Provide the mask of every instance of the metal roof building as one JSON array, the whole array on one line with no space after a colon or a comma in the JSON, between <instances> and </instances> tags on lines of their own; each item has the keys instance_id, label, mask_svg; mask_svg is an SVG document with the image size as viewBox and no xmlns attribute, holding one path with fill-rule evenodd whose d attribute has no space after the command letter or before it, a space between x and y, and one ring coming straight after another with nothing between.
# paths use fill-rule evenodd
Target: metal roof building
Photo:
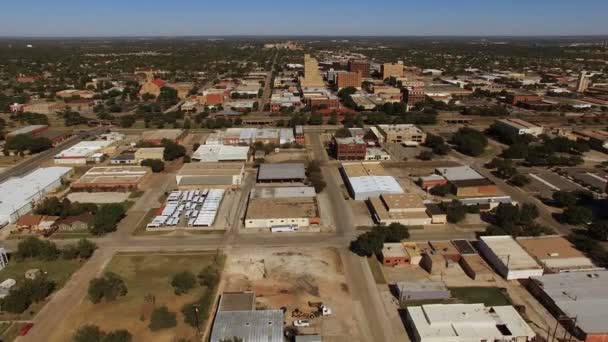
<instances>
[{"instance_id":1,"label":"metal roof building","mask_svg":"<svg viewBox=\"0 0 608 342\"><path fill-rule=\"evenodd\" d=\"M588 341L600 341L608 339L608 326L606 318L606 309L608 305L608 270L598 270L586 272L568 272L557 274L548 274L537 277L533 277L529 289L538 300L545 305L550 312L562 320L562 324L568 321L573 328L576 338Z\"/></svg>"},{"instance_id":2,"label":"metal roof building","mask_svg":"<svg viewBox=\"0 0 608 342\"><path fill-rule=\"evenodd\" d=\"M281 310L255 310L255 294L251 293L223 293L220 299L211 334L210 342L220 342L231 340L235 337L239 339L243 342L283 342L283 325L284 315Z\"/></svg>"},{"instance_id":3,"label":"metal roof building","mask_svg":"<svg viewBox=\"0 0 608 342\"><path fill-rule=\"evenodd\" d=\"M21 216L27 213L33 209L33 202L40 200L47 194L55 190L61 186L61 180L73 171L71 167L49 167L47 168L40 168L22 177L11 178L0 184L0 226L15 222Z\"/></svg>"},{"instance_id":4,"label":"metal roof building","mask_svg":"<svg viewBox=\"0 0 608 342\"><path fill-rule=\"evenodd\" d=\"M201 145L193 154L191 159L198 160L202 162L216 162L239 161L246 161L248 158L249 150L249 146L214 145L209 144L205 145Z\"/></svg>"},{"instance_id":5,"label":"metal roof building","mask_svg":"<svg viewBox=\"0 0 608 342\"><path fill-rule=\"evenodd\" d=\"M259 168L258 177L258 182L272 182L291 181L295 181L299 182L304 180L306 178L305 173L305 165L302 163L284 163L280 164L261 164Z\"/></svg>"},{"instance_id":6,"label":"metal roof building","mask_svg":"<svg viewBox=\"0 0 608 342\"><path fill-rule=\"evenodd\" d=\"M250 194L250 198L286 198L309 197L315 197L316 193L313 187L307 187L303 186L301 187L256 187L252 189Z\"/></svg>"},{"instance_id":7,"label":"metal roof building","mask_svg":"<svg viewBox=\"0 0 608 342\"><path fill-rule=\"evenodd\" d=\"M457 181L477 179L484 179L484 177L470 167L468 166L461 166L457 167L451 167L437 168L436 173L444 177L449 181Z\"/></svg>"}]
</instances>

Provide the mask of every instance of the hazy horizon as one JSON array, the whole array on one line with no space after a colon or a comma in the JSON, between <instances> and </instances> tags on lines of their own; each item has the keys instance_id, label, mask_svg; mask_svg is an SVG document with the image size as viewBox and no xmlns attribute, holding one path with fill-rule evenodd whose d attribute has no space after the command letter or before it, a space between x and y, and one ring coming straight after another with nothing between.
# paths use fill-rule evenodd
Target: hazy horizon
<instances>
[{"instance_id":1,"label":"hazy horizon","mask_svg":"<svg viewBox=\"0 0 608 342\"><path fill-rule=\"evenodd\" d=\"M209 3L191 0L180 0L169 3L158 0L124 2L108 0L102 3L93 3L70 0L49 1L35 0L4 3L0 19L0 37L37 37L41 38L66 37L191 37L273 36L292 37L305 36L343 37L351 36L372 37L383 36L406 37L450 36L455 37L520 37L599 36L608 35L608 1L586 0L575 2L540 0L535 1L519 0L498 3L479 0L462 0L457 3L447 0L437 0L430 2L414 2L398 0L379 0L372 3L361 0L336 0L329 3L319 0L313 0L303 3L281 3L265 0L255 2L239 0Z\"/></svg>"}]
</instances>

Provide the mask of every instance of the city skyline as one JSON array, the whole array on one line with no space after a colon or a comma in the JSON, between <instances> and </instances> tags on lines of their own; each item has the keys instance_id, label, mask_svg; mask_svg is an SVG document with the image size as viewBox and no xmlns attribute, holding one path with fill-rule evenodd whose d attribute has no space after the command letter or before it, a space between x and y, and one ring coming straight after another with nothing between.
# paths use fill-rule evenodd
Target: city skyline
<instances>
[{"instance_id":1,"label":"city skyline","mask_svg":"<svg viewBox=\"0 0 608 342\"><path fill-rule=\"evenodd\" d=\"M608 12L608 3L597 0L589 0L578 3L542 0L531 3L521 0L512 1L508 3L489 3L478 0L463 0L456 5L446 0L434 1L430 3L416 3L388 0L367 3L359 0L349 1L335 1L329 4L318 0L308 1L306 5L285 3L279 4L265 0L254 3L238 0L227 3L206 4L188 0L168 5L156 0L149 1L145 4L120 2L113 0L92 4L69 0L50 3L41 1L15 2L4 4L3 14L0 14L0 35L7 37L52 37L187 36L429 36L563 36L608 35L608 26L604 13Z\"/></svg>"}]
</instances>

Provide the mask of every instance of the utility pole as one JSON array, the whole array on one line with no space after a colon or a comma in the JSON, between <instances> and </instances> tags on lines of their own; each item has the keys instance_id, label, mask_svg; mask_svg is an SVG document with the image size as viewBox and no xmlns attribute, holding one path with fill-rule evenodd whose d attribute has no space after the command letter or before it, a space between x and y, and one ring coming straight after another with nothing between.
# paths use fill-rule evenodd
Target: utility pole
<instances>
[{"instance_id":1,"label":"utility pole","mask_svg":"<svg viewBox=\"0 0 608 342\"><path fill-rule=\"evenodd\" d=\"M194 310L195 314L197 330L197 334L199 337L201 333L200 328L199 310L199 305L193 305Z\"/></svg>"}]
</instances>

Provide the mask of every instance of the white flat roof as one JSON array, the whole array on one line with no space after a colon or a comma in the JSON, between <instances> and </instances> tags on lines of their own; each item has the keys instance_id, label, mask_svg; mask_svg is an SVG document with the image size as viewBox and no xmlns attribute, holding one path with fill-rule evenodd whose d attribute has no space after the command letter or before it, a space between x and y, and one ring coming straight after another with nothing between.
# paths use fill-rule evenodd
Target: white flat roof
<instances>
[{"instance_id":1,"label":"white flat roof","mask_svg":"<svg viewBox=\"0 0 608 342\"><path fill-rule=\"evenodd\" d=\"M482 236L480 238L498 258L503 265L508 266L509 271L510 270L542 269L542 267L510 236Z\"/></svg>"},{"instance_id":2,"label":"white flat roof","mask_svg":"<svg viewBox=\"0 0 608 342\"><path fill-rule=\"evenodd\" d=\"M54 157L56 159L69 158L79 158L91 156L93 154L99 152L103 148L111 145L114 141L104 140L98 141L82 141L71 147L62 151Z\"/></svg>"},{"instance_id":3,"label":"white flat roof","mask_svg":"<svg viewBox=\"0 0 608 342\"><path fill-rule=\"evenodd\" d=\"M17 210L28 204L35 195L64 176L73 169L69 167L49 167L47 168L40 168L22 177L11 178L0 184L0 223L4 222L8 222L10 216Z\"/></svg>"},{"instance_id":4,"label":"white flat roof","mask_svg":"<svg viewBox=\"0 0 608 342\"><path fill-rule=\"evenodd\" d=\"M437 168L436 171L439 175L440 174L450 181L454 181L476 179L482 179L486 177L484 177L470 167L468 166L461 166L457 167L447 167Z\"/></svg>"},{"instance_id":5,"label":"white flat roof","mask_svg":"<svg viewBox=\"0 0 608 342\"><path fill-rule=\"evenodd\" d=\"M535 336L534 332L512 306L504 306L486 307L482 304L435 304L418 307L408 307L407 312L422 340L451 341L467 341L483 339L501 340L508 336L518 337L525 336L531 338ZM512 335L506 335L497 328L499 324L504 324Z\"/></svg>"},{"instance_id":6,"label":"white flat roof","mask_svg":"<svg viewBox=\"0 0 608 342\"><path fill-rule=\"evenodd\" d=\"M243 161L247 160L249 150L249 146L241 146L219 145L201 145L193 154L192 158L204 162L233 161L243 160Z\"/></svg>"},{"instance_id":7,"label":"white flat roof","mask_svg":"<svg viewBox=\"0 0 608 342\"><path fill-rule=\"evenodd\" d=\"M371 192L380 191L388 193L403 193L404 191L396 180L391 176L364 176L360 177L352 177L348 179L354 192L359 193Z\"/></svg>"}]
</instances>

